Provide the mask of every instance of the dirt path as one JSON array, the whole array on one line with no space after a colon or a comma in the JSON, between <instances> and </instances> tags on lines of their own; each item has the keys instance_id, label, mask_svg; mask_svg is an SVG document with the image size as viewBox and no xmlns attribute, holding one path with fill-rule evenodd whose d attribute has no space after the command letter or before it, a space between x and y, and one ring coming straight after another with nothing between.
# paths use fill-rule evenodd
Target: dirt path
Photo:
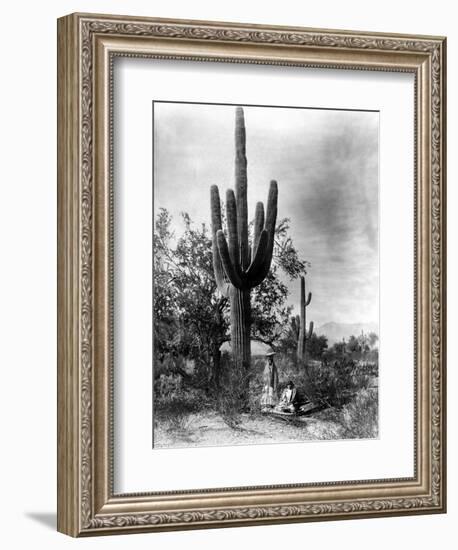
<instances>
[{"instance_id":1,"label":"dirt path","mask_svg":"<svg viewBox=\"0 0 458 550\"><path fill-rule=\"evenodd\" d=\"M154 447L161 448L195 447L233 445L262 444L288 442L298 442L306 440L340 439L341 426L337 420L333 418L331 410L319 412L310 416L298 418L291 422L265 415L241 415L239 427L235 428L229 427L217 413L210 411L203 413L193 413L184 418L182 425L178 428L167 430L160 426L155 428L154 437Z\"/></svg>"}]
</instances>

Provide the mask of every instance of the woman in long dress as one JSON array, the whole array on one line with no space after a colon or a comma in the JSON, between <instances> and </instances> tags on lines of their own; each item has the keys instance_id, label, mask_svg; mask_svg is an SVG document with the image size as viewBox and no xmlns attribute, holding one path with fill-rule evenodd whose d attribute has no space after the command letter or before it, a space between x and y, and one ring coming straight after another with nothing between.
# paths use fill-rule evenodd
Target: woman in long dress
<instances>
[{"instance_id":1,"label":"woman in long dress","mask_svg":"<svg viewBox=\"0 0 458 550\"><path fill-rule=\"evenodd\" d=\"M272 351L266 354L266 362L263 374L263 392L261 398L261 403L262 411L266 411L272 409L275 405L277 401L278 383L278 372L274 360L274 352Z\"/></svg>"}]
</instances>

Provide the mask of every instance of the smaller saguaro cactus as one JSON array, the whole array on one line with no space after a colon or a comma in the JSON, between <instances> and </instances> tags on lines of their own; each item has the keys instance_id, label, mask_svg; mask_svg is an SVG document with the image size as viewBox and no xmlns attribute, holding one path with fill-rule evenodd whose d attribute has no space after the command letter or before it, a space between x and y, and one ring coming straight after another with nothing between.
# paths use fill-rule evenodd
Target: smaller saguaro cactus
<instances>
[{"instance_id":1,"label":"smaller saguaro cactus","mask_svg":"<svg viewBox=\"0 0 458 550\"><path fill-rule=\"evenodd\" d=\"M309 292L306 300L305 295L305 277L301 275L301 287L300 310L300 315L296 316L295 324L297 328L298 339L297 346L297 356L300 361L305 361L306 357L306 343L311 337L313 333L313 321L310 322L308 332L306 329L306 307L310 304L312 297L312 293Z\"/></svg>"},{"instance_id":2,"label":"smaller saguaro cactus","mask_svg":"<svg viewBox=\"0 0 458 550\"><path fill-rule=\"evenodd\" d=\"M299 342L300 328L300 315L296 315L291 318L291 326L292 332L297 342L298 340ZM309 324L309 329L306 333L306 341L308 341L313 333L314 324L311 320Z\"/></svg>"}]
</instances>

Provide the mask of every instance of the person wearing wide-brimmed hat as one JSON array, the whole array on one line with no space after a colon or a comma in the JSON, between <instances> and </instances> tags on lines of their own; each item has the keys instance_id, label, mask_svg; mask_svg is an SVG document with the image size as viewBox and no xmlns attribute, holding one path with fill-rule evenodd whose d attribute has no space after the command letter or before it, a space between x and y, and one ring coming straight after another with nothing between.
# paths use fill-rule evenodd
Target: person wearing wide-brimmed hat
<instances>
[{"instance_id":1,"label":"person wearing wide-brimmed hat","mask_svg":"<svg viewBox=\"0 0 458 550\"><path fill-rule=\"evenodd\" d=\"M263 412L272 409L275 405L277 401L278 381L278 371L274 361L275 352L273 350L269 350L266 354L266 361L263 376L263 391L260 402Z\"/></svg>"}]
</instances>

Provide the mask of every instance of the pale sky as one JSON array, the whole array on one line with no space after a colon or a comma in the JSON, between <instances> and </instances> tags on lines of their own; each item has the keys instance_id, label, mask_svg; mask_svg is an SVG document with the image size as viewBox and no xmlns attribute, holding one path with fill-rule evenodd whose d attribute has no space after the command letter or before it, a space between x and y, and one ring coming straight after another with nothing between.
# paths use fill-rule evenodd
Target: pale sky
<instances>
[{"instance_id":1,"label":"pale sky","mask_svg":"<svg viewBox=\"0 0 458 550\"><path fill-rule=\"evenodd\" d=\"M278 219L289 217L291 221L291 236L300 256L311 263L306 279L307 290L313 291L313 299L307 311L308 320L314 320L316 326L332 321L341 323L378 322L379 301L378 210L378 147L379 113L373 112L261 107L244 107L247 139L249 217L253 218L256 201L266 202L270 179L278 181ZM234 106L156 103L154 109L154 210L164 206L173 215L176 235L183 232L180 212L186 211L196 223L205 222L210 229L210 186L217 183L222 199L228 186L234 188ZM299 301L299 281L284 280L290 289L289 303L297 308Z\"/></svg>"}]
</instances>

